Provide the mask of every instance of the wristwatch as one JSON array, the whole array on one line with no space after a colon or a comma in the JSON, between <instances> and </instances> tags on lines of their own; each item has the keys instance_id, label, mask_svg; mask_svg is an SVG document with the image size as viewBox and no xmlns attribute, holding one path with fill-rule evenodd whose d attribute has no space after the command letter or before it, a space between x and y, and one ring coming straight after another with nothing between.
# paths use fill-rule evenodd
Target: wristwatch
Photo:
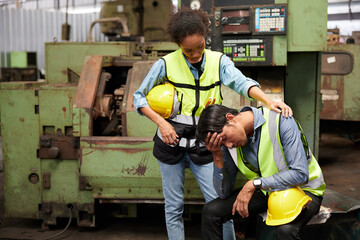
<instances>
[{"instance_id":1,"label":"wristwatch","mask_svg":"<svg viewBox=\"0 0 360 240\"><path fill-rule=\"evenodd\" d=\"M262 185L262 182L260 178L256 178L253 180L253 184L256 190L260 190Z\"/></svg>"}]
</instances>

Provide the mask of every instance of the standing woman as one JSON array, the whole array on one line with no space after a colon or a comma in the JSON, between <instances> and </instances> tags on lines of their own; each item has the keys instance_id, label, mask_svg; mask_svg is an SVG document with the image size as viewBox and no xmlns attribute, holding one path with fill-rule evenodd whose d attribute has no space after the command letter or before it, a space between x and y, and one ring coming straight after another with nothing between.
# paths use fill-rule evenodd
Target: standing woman
<instances>
[{"instance_id":1,"label":"standing woman","mask_svg":"<svg viewBox=\"0 0 360 240\"><path fill-rule=\"evenodd\" d=\"M169 239L184 239L184 228L182 215L184 206L184 173L185 167L189 167L193 173L202 191L206 203L218 197L211 180L213 171L212 154L202 144L195 141L196 126L200 115L208 102L220 104L222 100L220 89L222 83L247 98L259 100L272 110L279 112L281 108L283 116L292 116L292 109L282 102L275 102L266 96L256 81L246 77L237 69L229 58L221 53L205 49L205 38L208 32L209 19L203 11L183 8L172 16L168 25L168 32L173 40L180 48L155 62L139 88L134 94L134 105L138 112L153 121L158 127L154 140L153 154L158 160L162 177L162 184L165 201L165 212L167 231ZM173 85L178 93L178 98L181 102L180 108L176 116L170 119L165 119L151 109L146 99L148 92L154 87L166 81ZM233 223L229 221L223 225L224 239L235 239Z\"/></svg>"}]
</instances>

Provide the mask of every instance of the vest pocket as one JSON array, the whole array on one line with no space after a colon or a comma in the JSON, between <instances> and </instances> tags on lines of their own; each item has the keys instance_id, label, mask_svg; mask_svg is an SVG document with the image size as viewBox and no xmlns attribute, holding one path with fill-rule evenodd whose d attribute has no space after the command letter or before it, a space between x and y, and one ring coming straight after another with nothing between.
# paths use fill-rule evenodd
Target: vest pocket
<instances>
[{"instance_id":1,"label":"vest pocket","mask_svg":"<svg viewBox=\"0 0 360 240\"><path fill-rule=\"evenodd\" d=\"M197 146L190 149L188 151L189 156L192 161L196 164L202 165L205 164L209 163L213 161L212 153L209 151L204 147L199 147L197 144Z\"/></svg>"},{"instance_id":2,"label":"vest pocket","mask_svg":"<svg viewBox=\"0 0 360 240\"><path fill-rule=\"evenodd\" d=\"M185 151L182 151L180 147L177 145L173 147L166 144L156 135L155 135L153 139L154 141L153 155L160 161L164 163L171 164L175 164L179 162L181 160L185 153Z\"/></svg>"}]
</instances>

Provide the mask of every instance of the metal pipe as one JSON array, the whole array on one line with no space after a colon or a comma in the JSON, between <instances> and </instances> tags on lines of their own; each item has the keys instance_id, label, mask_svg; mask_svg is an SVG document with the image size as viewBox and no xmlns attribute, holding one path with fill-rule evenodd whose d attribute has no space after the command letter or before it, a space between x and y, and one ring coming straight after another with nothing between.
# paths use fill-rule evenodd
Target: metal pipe
<instances>
[{"instance_id":1,"label":"metal pipe","mask_svg":"<svg viewBox=\"0 0 360 240\"><path fill-rule=\"evenodd\" d=\"M92 22L90 27L88 39L88 42L93 42L92 37L92 30L94 26L96 23L113 22L118 22L122 25L123 31L123 32L121 35L121 36L128 37L130 36L129 30L127 24L127 19L124 17L115 17L113 18L106 18L98 19Z\"/></svg>"}]
</instances>

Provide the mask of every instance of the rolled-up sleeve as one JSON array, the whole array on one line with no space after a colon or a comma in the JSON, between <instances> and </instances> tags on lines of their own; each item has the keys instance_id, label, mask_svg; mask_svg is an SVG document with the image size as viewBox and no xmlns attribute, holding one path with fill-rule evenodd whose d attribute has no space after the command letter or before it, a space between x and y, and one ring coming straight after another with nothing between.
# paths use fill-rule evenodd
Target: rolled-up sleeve
<instances>
[{"instance_id":1,"label":"rolled-up sleeve","mask_svg":"<svg viewBox=\"0 0 360 240\"><path fill-rule=\"evenodd\" d=\"M149 91L155 86L165 82L166 78L166 74L165 63L163 59L158 59L160 60L156 61L144 79L138 90L134 92L134 97L133 101L134 107L139 114L143 115L139 110L139 108L145 107L149 106L148 101L147 103L146 97Z\"/></svg>"},{"instance_id":2,"label":"rolled-up sleeve","mask_svg":"<svg viewBox=\"0 0 360 240\"><path fill-rule=\"evenodd\" d=\"M239 69L235 67L234 63L230 60L230 58L225 55L224 54L221 58L220 65L220 79L223 85L224 85L230 88L245 97L251 100L253 100L248 94L250 88L254 86L256 86L260 87L259 83L252 79L245 76Z\"/></svg>"}]
</instances>

